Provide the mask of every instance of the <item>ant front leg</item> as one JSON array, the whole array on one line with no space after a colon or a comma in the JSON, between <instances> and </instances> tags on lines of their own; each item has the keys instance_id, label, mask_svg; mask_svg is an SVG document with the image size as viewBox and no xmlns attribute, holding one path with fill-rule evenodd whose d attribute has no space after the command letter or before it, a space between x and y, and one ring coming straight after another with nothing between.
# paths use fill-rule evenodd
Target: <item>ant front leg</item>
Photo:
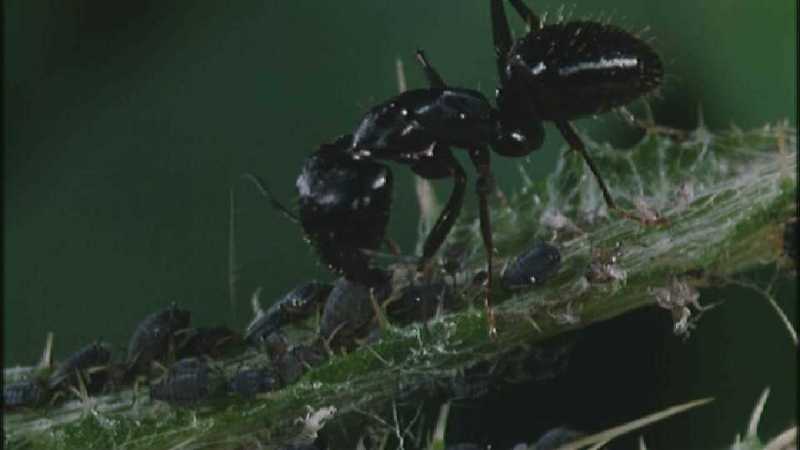
<instances>
[{"instance_id":1,"label":"ant front leg","mask_svg":"<svg viewBox=\"0 0 800 450\"><path fill-rule=\"evenodd\" d=\"M487 259L487 273L486 292L484 304L487 316L490 337L495 338L497 334L496 323L495 318L490 299L492 289L493 271L493 257L494 249L492 237L491 220L488 203L488 195L493 189L493 178L491 173L490 160L490 154L486 148L472 149L469 153L471 159L478 172L478 178L476 184L476 190L479 200L480 226Z\"/></svg>"},{"instance_id":2,"label":"ant front leg","mask_svg":"<svg viewBox=\"0 0 800 450\"><path fill-rule=\"evenodd\" d=\"M569 122L563 121L558 121L554 123L571 148L579 153L585 161L594 177L598 183L607 206L612 211L616 212L625 218L636 221L644 225L657 225L666 224L667 220L660 217L653 219L645 218L625 210L617 206L597 168L587 152L584 144Z\"/></svg>"}]
</instances>

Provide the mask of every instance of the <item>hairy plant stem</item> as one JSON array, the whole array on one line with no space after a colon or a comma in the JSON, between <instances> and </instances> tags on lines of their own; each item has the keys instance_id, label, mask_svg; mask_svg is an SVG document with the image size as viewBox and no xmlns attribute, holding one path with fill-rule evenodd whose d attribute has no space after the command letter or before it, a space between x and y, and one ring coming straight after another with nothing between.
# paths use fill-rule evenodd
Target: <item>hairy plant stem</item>
<instances>
[{"instance_id":1,"label":"hairy plant stem","mask_svg":"<svg viewBox=\"0 0 800 450\"><path fill-rule=\"evenodd\" d=\"M297 439L322 424L321 410L342 424L375 406L414 394L420 387L444 383L480 362L498 360L511 351L644 307L656 305L669 309L676 321L676 331L689 332L701 308L693 295L695 287L722 284L727 277L759 265L782 261L783 223L797 215L796 181L796 132L783 124L745 132L738 130L714 134L701 127L682 141L649 133L635 149L623 152L589 142L589 148L617 200L627 208L668 219L668 226L646 227L632 221L609 216L593 180L575 155L566 156L546 183L528 184L512 198L507 208L496 208L491 215L500 264L522 252L534 239L546 239L561 249L563 266L543 287L513 294L497 286L494 295L499 335L495 341L488 338L483 310L473 307L401 329L387 328L378 342L345 355L337 355L290 387L246 401L229 398L215 400L194 409L177 409L147 399L142 391L134 405L132 390L4 415L4 427L9 448L115 448L136 449L269 447ZM466 246L465 267L456 278L463 281L460 296L478 298L482 288L467 283L484 262L476 220L462 219L447 244ZM411 282L410 266L395 266L395 289ZM241 357L220 364L228 368L241 363ZM6 371L7 382L14 375Z\"/></svg>"}]
</instances>

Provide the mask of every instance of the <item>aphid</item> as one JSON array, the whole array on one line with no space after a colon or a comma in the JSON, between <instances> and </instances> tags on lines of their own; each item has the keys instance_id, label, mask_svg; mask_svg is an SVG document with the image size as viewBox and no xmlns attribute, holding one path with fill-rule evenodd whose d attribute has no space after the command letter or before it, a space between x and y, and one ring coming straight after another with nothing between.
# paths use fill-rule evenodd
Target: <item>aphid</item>
<instances>
[{"instance_id":1,"label":"aphid","mask_svg":"<svg viewBox=\"0 0 800 450\"><path fill-rule=\"evenodd\" d=\"M285 334L279 331L277 331L268 335L264 342L266 350L270 360L274 361L280 358L288 351L289 345L289 341Z\"/></svg>"},{"instance_id":2,"label":"aphid","mask_svg":"<svg viewBox=\"0 0 800 450\"><path fill-rule=\"evenodd\" d=\"M245 339L252 344L257 344L262 342L271 334L285 326L308 318L324 304L333 286L328 284L311 281L301 285L286 294L282 299L275 303L266 311L256 309L256 316L247 327L245 334Z\"/></svg>"},{"instance_id":3,"label":"aphid","mask_svg":"<svg viewBox=\"0 0 800 450\"><path fill-rule=\"evenodd\" d=\"M279 358L273 361L273 366L282 386L293 384L309 369L319 365L327 359L327 353L319 341L312 344L302 344L294 346Z\"/></svg>"},{"instance_id":4,"label":"aphid","mask_svg":"<svg viewBox=\"0 0 800 450\"><path fill-rule=\"evenodd\" d=\"M560 266L561 258L561 254L557 248L544 242L539 241L515 258L506 268L501 277L501 282L505 289L512 290L521 289L530 287L540 285L557 272Z\"/></svg>"},{"instance_id":5,"label":"aphid","mask_svg":"<svg viewBox=\"0 0 800 450\"><path fill-rule=\"evenodd\" d=\"M372 289L343 277L338 279L333 288L325 305L320 322L319 331L319 337L328 342L331 348L351 348L356 339L363 338L369 331L369 326L375 317L375 310L372 303L371 295L379 305L388 295L388 289Z\"/></svg>"},{"instance_id":6,"label":"aphid","mask_svg":"<svg viewBox=\"0 0 800 450\"><path fill-rule=\"evenodd\" d=\"M191 314L188 310L179 309L174 303L166 309L153 313L140 322L129 342L127 360L130 372L137 373L147 372L152 361L163 357L175 341L175 334L179 331L188 327L190 322Z\"/></svg>"},{"instance_id":7,"label":"aphid","mask_svg":"<svg viewBox=\"0 0 800 450\"><path fill-rule=\"evenodd\" d=\"M180 359L196 356L201 356L220 357L228 350L234 348L242 342L242 337L237 333L224 326L218 326L216 327L202 327L190 329L185 332L182 342L178 346L176 357Z\"/></svg>"},{"instance_id":8,"label":"aphid","mask_svg":"<svg viewBox=\"0 0 800 450\"><path fill-rule=\"evenodd\" d=\"M186 405L200 401L208 397L210 393L210 383L209 368L206 362L197 358L187 358L175 362L169 369L164 379L150 386L150 398L159 400L178 405Z\"/></svg>"},{"instance_id":9,"label":"aphid","mask_svg":"<svg viewBox=\"0 0 800 450\"><path fill-rule=\"evenodd\" d=\"M14 409L28 407L35 407L44 403L49 396L48 390L36 380L29 380L19 381L8 384L4 384L3 389L3 409Z\"/></svg>"},{"instance_id":10,"label":"aphid","mask_svg":"<svg viewBox=\"0 0 800 450\"><path fill-rule=\"evenodd\" d=\"M100 389L108 378L108 370L107 366L111 358L111 353L107 346L99 342L95 342L80 349L68 357L64 363L55 371L49 379L48 383L49 389L62 388L69 386L78 387L78 375L79 373L86 388L89 393L93 393Z\"/></svg>"},{"instance_id":11,"label":"aphid","mask_svg":"<svg viewBox=\"0 0 800 450\"><path fill-rule=\"evenodd\" d=\"M258 393L273 391L278 388L278 380L274 371L269 368L261 368L259 369L248 369L238 372L228 383L228 391L244 397L251 397Z\"/></svg>"},{"instance_id":12,"label":"aphid","mask_svg":"<svg viewBox=\"0 0 800 450\"><path fill-rule=\"evenodd\" d=\"M454 297L450 288L445 282L436 282L410 285L403 289L397 298L386 303L386 311L389 318L397 324L405 324L427 320L433 317L440 308L442 311L454 309Z\"/></svg>"}]
</instances>

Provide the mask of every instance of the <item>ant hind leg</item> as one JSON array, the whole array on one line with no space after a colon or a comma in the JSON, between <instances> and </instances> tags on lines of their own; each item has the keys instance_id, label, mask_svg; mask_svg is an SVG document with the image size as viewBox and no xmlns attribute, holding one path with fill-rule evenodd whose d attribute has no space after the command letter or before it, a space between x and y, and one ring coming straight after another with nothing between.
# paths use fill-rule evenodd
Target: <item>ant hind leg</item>
<instances>
[{"instance_id":1,"label":"ant hind leg","mask_svg":"<svg viewBox=\"0 0 800 450\"><path fill-rule=\"evenodd\" d=\"M661 217L651 218L643 217L625 210L617 206L597 168L586 150L585 145L569 122L563 121L556 121L556 126L571 148L579 153L586 163L600 188L605 202L609 210L613 211L628 219L636 221L644 225L662 225L667 223L667 220Z\"/></svg>"}]
</instances>

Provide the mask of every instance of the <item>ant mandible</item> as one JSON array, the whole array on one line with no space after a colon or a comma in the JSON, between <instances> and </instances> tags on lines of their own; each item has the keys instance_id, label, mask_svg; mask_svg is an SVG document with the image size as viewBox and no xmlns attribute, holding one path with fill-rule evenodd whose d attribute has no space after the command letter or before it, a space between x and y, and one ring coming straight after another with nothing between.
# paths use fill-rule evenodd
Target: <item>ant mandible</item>
<instances>
[{"instance_id":1,"label":"ant mandible","mask_svg":"<svg viewBox=\"0 0 800 450\"><path fill-rule=\"evenodd\" d=\"M613 26L587 21L581 21L543 25L537 16L519 0L508 0L532 30L517 41L512 40L502 0L491 0L491 17L500 86L497 91L496 108L478 91L448 86L421 50L416 53L430 88L407 91L371 109L352 133L323 148L308 158L297 183L300 196L300 222L323 262L352 280L373 286L386 276L369 266L369 258L362 250L374 250L383 241L390 208L391 174L388 168L375 160L388 160L408 165L419 176L429 179L453 178L454 186L447 203L425 240L418 270L423 271L446 238L461 210L466 187L466 173L451 152L451 147L465 148L478 174L476 189L479 200L480 229L487 260L487 274L485 303L491 336L497 332L490 300L494 251L487 195L493 190L489 148L503 156L522 157L541 147L544 136L543 121L552 121L569 145L583 157L599 185L608 208L630 219L647 222L617 207L583 143L568 121L584 116L601 113L623 105L659 87L663 72L659 57L647 44L632 34Z\"/></svg>"}]
</instances>

